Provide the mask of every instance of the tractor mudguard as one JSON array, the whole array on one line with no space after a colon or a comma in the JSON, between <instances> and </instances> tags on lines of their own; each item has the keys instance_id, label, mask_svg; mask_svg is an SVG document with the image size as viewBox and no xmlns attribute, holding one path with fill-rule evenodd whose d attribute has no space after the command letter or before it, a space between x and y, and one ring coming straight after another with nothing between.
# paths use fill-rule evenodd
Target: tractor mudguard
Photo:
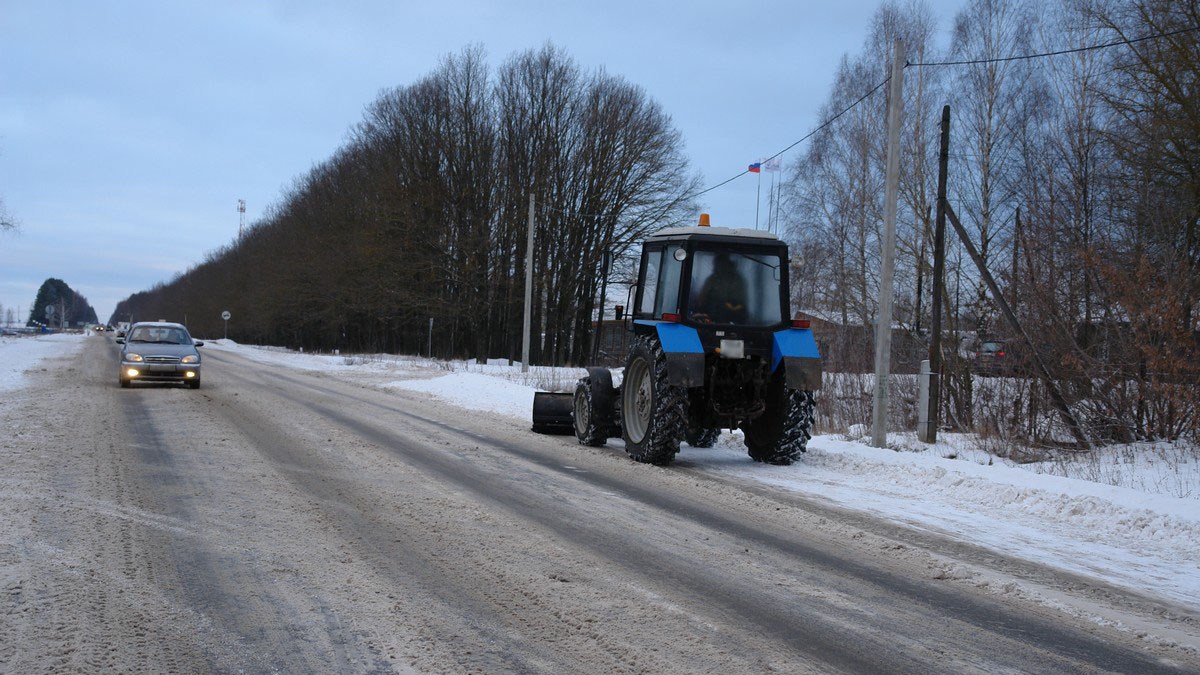
<instances>
[{"instance_id":1,"label":"tractor mudguard","mask_svg":"<svg viewBox=\"0 0 1200 675\"><path fill-rule=\"evenodd\" d=\"M695 328L677 323L639 320L634 322L655 329L666 360L668 382L672 385L690 388L704 386L704 352L698 332Z\"/></svg>"},{"instance_id":2,"label":"tractor mudguard","mask_svg":"<svg viewBox=\"0 0 1200 675\"><path fill-rule=\"evenodd\" d=\"M815 391L821 388L822 370L819 352L811 330L807 329L790 328L773 333L773 339L771 372L775 372L782 362L787 386L793 389L807 391Z\"/></svg>"}]
</instances>

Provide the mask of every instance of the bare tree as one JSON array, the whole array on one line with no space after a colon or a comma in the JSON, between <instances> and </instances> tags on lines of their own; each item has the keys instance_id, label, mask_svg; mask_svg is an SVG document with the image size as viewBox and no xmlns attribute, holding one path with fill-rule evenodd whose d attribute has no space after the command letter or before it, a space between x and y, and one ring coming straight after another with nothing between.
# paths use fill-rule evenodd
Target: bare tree
<instances>
[{"instance_id":1,"label":"bare tree","mask_svg":"<svg viewBox=\"0 0 1200 675\"><path fill-rule=\"evenodd\" d=\"M1005 243L1010 233L1008 217L1015 212L1016 173L1020 160L1018 139L1030 122L1033 111L1031 96L1038 86L1034 68L1025 60L1004 60L1012 56L1031 53L1030 36L1035 33L1038 18L1026 0L973 0L956 16L951 54L960 60L974 62L956 69L953 90L958 93L951 103L954 121L956 152L952 154L951 185L962 221L970 226L981 256L989 268L1000 252L992 249ZM978 282L975 308L981 330L992 330L991 308L984 283Z\"/></svg>"},{"instance_id":2,"label":"bare tree","mask_svg":"<svg viewBox=\"0 0 1200 675\"><path fill-rule=\"evenodd\" d=\"M533 323L542 339L535 341L534 357L554 362L583 362L587 358L603 251L624 252L649 230L680 222L691 206L684 197L695 188L695 179L687 177L680 136L661 107L636 86L600 71L588 77L560 51L550 45L515 56L501 69L496 94L500 104L502 165L511 202L505 209L509 220L521 223L508 228L505 239L516 240L523 254L524 238L512 234L524 232L524 195L534 191L538 203L534 278L536 305ZM523 270L523 255L516 266Z\"/></svg>"},{"instance_id":3,"label":"bare tree","mask_svg":"<svg viewBox=\"0 0 1200 675\"><path fill-rule=\"evenodd\" d=\"M1105 300L1120 310L1110 325L1108 346L1121 355L1121 368L1135 376L1135 385L1124 409L1115 410L1116 427L1142 437L1175 438L1183 434L1200 435L1200 397L1194 384L1198 373L1195 365L1200 355L1200 328L1197 324L1200 299L1200 110L1194 85L1200 75L1200 45L1193 30L1200 24L1200 10L1195 3L1178 0L1139 0L1100 6L1094 14L1108 34L1131 42L1114 56L1115 83L1103 93L1104 102L1114 118L1104 133L1115 159L1105 213L1109 222L1104 238L1095 244L1091 261L1104 283Z\"/></svg>"}]
</instances>

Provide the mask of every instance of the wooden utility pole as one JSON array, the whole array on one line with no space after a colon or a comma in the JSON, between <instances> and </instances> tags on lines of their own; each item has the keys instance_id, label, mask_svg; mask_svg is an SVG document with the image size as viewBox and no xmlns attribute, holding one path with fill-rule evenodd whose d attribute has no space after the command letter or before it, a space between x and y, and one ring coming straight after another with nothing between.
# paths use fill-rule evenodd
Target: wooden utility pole
<instances>
[{"instance_id":1,"label":"wooden utility pole","mask_svg":"<svg viewBox=\"0 0 1200 675\"><path fill-rule=\"evenodd\" d=\"M888 138L885 183L885 199L884 230L882 243L882 265L876 328L876 351L875 355L876 375L873 417L872 446L879 448L886 447L886 424L888 408L888 375L890 368L890 359L894 272L894 258L899 176L899 148L903 85L904 52L903 41L897 38L894 42L888 104Z\"/></svg>"},{"instance_id":2,"label":"wooden utility pole","mask_svg":"<svg viewBox=\"0 0 1200 675\"><path fill-rule=\"evenodd\" d=\"M1017 293L1019 274L1019 254L1023 239L1023 230L1021 218L1021 209L1018 207L1015 214L1015 229L1012 248L1011 276L1010 283L1010 294L1011 298L1010 303L1015 312L1017 308L1018 299Z\"/></svg>"},{"instance_id":3,"label":"wooden utility pole","mask_svg":"<svg viewBox=\"0 0 1200 675\"><path fill-rule=\"evenodd\" d=\"M949 137L950 127L950 107L945 105L942 112L934 246L934 261L929 355L930 375L928 408L926 427L917 431L919 440L935 444L940 410L940 383L944 368L941 341L942 334L941 321L945 267L945 240Z\"/></svg>"}]
</instances>

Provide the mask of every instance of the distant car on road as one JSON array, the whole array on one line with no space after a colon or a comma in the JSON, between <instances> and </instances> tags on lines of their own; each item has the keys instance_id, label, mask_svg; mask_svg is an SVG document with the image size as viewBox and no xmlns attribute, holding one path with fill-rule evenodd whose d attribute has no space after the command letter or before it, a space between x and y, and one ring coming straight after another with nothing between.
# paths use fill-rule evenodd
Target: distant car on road
<instances>
[{"instance_id":1,"label":"distant car on road","mask_svg":"<svg viewBox=\"0 0 1200 675\"><path fill-rule=\"evenodd\" d=\"M153 382L182 383L194 389L199 389L201 381L201 358L197 348L203 346L203 342L194 340L182 324L167 322L140 322L129 326L126 337L117 337L116 342L122 344L119 377L120 387L130 387L134 381Z\"/></svg>"},{"instance_id":2,"label":"distant car on road","mask_svg":"<svg viewBox=\"0 0 1200 675\"><path fill-rule=\"evenodd\" d=\"M1006 340L991 339L982 341L976 350L971 353L974 371L982 374L995 375L1003 374L1012 370L1013 361L1008 351Z\"/></svg>"}]
</instances>

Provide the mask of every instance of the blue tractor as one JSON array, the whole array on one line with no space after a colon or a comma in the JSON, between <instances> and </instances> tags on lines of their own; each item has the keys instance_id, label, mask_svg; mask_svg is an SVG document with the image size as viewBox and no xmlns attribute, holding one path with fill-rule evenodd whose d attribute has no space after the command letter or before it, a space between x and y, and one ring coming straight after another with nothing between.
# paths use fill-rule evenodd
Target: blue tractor
<instances>
[{"instance_id":1,"label":"blue tractor","mask_svg":"<svg viewBox=\"0 0 1200 675\"><path fill-rule=\"evenodd\" d=\"M742 429L750 458L770 464L790 465L806 448L814 415L814 392L820 387L822 370L817 346L807 322L790 320L787 244L763 231L710 227L705 213L698 226L659 230L644 242L632 313L634 337L628 353L621 386L613 386L613 374L606 368L588 368L588 375L578 381L574 394L557 394L561 403L570 396L570 424L580 444L601 446L611 437L622 437L631 459L660 466L672 462L683 441L694 447L712 447L722 429ZM548 431L554 426L549 414L538 414L553 409L553 403L546 398L534 404L534 429Z\"/></svg>"}]
</instances>

